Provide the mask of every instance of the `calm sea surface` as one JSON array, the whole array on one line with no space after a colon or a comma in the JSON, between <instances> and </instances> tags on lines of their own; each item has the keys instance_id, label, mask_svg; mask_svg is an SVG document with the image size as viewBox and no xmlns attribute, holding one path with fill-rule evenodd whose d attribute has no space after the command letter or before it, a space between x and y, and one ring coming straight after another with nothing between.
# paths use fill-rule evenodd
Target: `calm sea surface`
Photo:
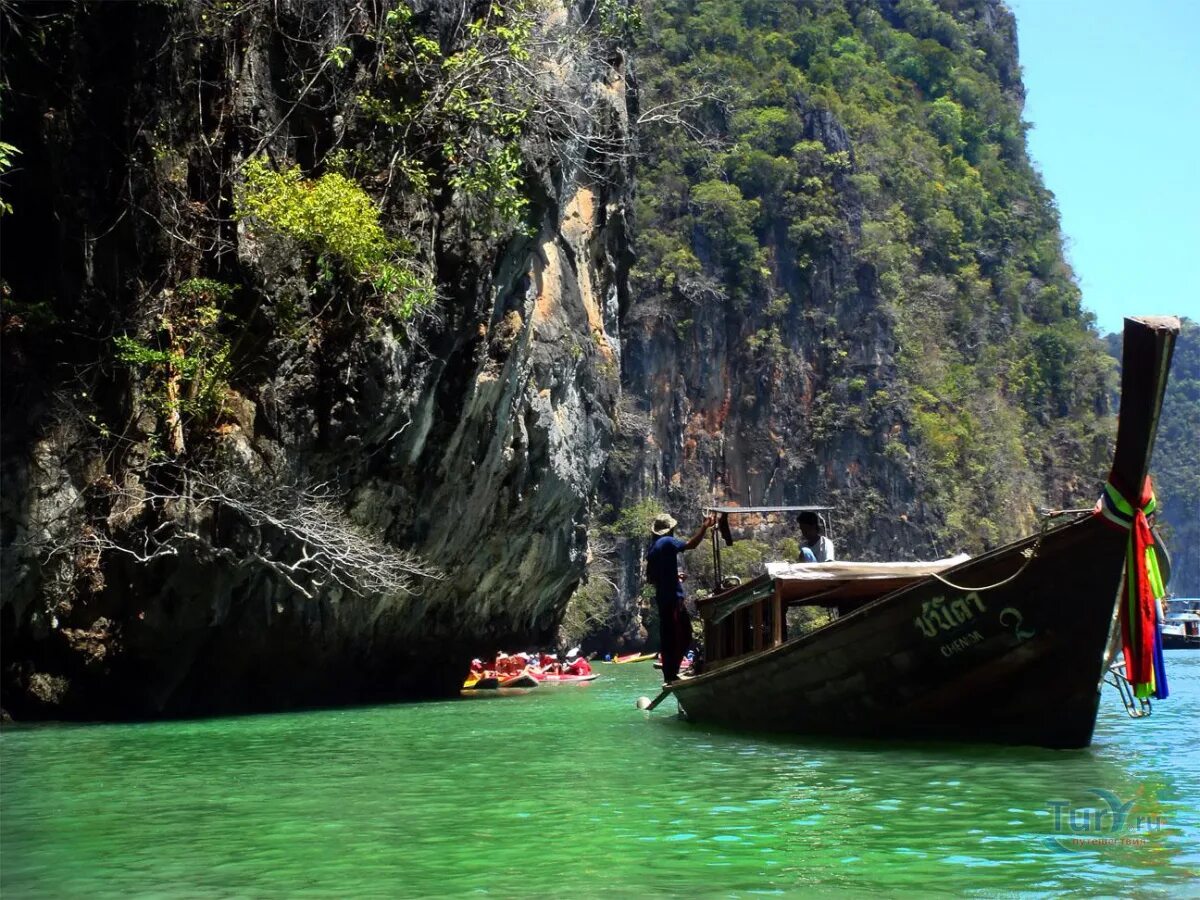
<instances>
[{"instance_id":1,"label":"calm sea surface","mask_svg":"<svg viewBox=\"0 0 1200 900\"><path fill-rule=\"evenodd\" d=\"M0 890L6 899L29 896L564 896L824 894L1200 896L1200 652L1168 651L1173 694L1147 721L1131 722L1106 686L1094 747L1078 753L976 746L890 745L741 736L689 725L674 718L672 700L648 716L633 707L637 695L653 695L657 674L648 664L597 667L603 678L587 687L542 688L523 696L159 724L9 727L0 732ZM1129 807L1121 831L1112 831L1112 807Z\"/></svg>"}]
</instances>

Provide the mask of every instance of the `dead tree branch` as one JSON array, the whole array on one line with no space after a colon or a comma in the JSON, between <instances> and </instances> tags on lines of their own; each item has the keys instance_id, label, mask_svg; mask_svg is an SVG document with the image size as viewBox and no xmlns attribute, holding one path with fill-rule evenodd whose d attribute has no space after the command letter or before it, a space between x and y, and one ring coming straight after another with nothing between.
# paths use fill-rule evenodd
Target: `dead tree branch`
<instances>
[{"instance_id":1,"label":"dead tree branch","mask_svg":"<svg viewBox=\"0 0 1200 900\"><path fill-rule=\"evenodd\" d=\"M303 597L313 599L334 589L360 597L394 599L413 593L418 579L442 580L443 574L421 557L388 544L382 535L353 522L330 485L253 479L233 473L151 472L146 482L119 486L109 481L105 487L107 511L65 537L49 538L61 529L38 528L48 545L41 548L48 559L61 554L96 557L107 553L122 554L142 565L183 556L185 552L202 561L218 561L237 569L259 568L267 571Z\"/></svg>"}]
</instances>

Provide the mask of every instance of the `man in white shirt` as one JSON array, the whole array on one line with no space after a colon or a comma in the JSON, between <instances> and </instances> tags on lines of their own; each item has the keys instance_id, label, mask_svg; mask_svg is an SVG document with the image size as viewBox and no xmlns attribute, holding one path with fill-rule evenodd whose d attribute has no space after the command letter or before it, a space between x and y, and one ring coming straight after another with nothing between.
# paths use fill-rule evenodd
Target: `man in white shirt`
<instances>
[{"instance_id":1,"label":"man in white shirt","mask_svg":"<svg viewBox=\"0 0 1200 900\"><path fill-rule=\"evenodd\" d=\"M797 520L802 534L801 545L801 562L829 562L835 560L835 551L831 540L821 533L821 522L816 512L806 510L800 513Z\"/></svg>"}]
</instances>

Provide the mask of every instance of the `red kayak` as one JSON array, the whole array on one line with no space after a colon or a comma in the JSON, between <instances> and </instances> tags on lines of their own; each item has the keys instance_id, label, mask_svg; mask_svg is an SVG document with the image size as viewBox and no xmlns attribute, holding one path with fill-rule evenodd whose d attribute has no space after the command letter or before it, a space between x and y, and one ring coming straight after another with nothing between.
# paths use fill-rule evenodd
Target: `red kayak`
<instances>
[{"instance_id":1,"label":"red kayak","mask_svg":"<svg viewBox=\"0 0 1200 900\"><path fill-rule=\"evenodd\" d=\"M594 673L581 675L557 674L538 674L536 677L541 684L566 684L590 682L599 676Z\"/></svg>"},{"instance_id":2,"label":"red kayak","mask_svg":"<svg viewBox=\"0 0 1200 900\"><path fill-rule=\"evenodd\" d=\"M690 672L692 668L692 664L691 661L685 660L680 664L679 673ZM654 666L655 669L661 670L663 667L661 660L656 659Z\"/></svg>"},{"instance_id":3,"label":"red kayak","mask_svg":"<svg viewBox=\"0 0 1200 900\"><path fill-rule=\"evenodd\" d=\"M531 672L522 672L507 678L500 679L498 686L502 688L523 687L538 687L539 681Z\"/></svg>"}]
</instances>

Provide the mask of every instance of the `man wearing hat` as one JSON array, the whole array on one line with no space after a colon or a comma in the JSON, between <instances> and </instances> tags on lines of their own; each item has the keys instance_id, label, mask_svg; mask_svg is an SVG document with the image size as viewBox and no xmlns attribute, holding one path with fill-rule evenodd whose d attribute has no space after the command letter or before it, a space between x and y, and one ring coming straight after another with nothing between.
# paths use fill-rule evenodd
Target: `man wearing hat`
<instances>
[{"instance_id":1,"label":"man wearing hat","mask_svg":"<svg viewBox=\"0 0 1200 900\"><path fill-rule=\"evenodd\" d=\"M815 511L805 510L800 513L797 520L802 534L801 549L801 562L831 562L835 560L835 551L831 540L821 533L821 520Z\"/></svg>"},{"instance_id":2,"label":"man wearing hat","mask_svg":"<svg viewBox=\"0 0 1200 900\"><path fill-rule=\"evenodd\" d=\"M681 552L695 548L700 544L708 530L716 524L716 515L710 515L705 518L697 532L686 542L673 536L678 522L666 513L656 516L651 527L652 536L647 553L646 580L655 586L655 596L660 620L661 648L664 682L669 683L678 680L679 666L691 640L691 621L684 604L684 590L678 567L678 557Z\"/></svg>"}]
</instances>

